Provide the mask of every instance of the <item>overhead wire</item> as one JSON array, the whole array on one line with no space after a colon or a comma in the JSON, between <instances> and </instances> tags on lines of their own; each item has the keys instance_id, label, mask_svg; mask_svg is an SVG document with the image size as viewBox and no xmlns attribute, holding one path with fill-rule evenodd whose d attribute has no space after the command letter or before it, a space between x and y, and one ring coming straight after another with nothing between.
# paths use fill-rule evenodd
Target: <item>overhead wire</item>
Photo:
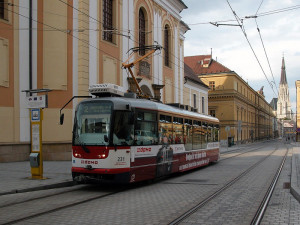
<instances>
[{"instance_id":1,"label":"overhead wire","mask_svg":"<svg viewBox=\"0 0 300 225\"><path fill-rule=\"evenodd\" d=\"M250 47L260 67L266 79L272 90L275 95L276 96L277 96L277 92L276 94L273 88L273 86L269 80L259 60L249 40L247 36L246 31L243 27L244 26L240 24L240 20L233 9L230 3L229 4L229 0L226 0L230 8L236 19L236 20L240 27Z\"/></svg>"},{"instance_id":2,"label":"overhead wire","mask_svg":"<svg viewBox=\"0 0 300 225\"><path fill-rule=\"evenodd\" d=\"M102 22L94 18L80 10L77 9L71 5L61 0L58 0L61 2L76 10L81 13L90 18L91 18L98 23L103 24ZM64 32L70 34L69 31L71 30L68 30L64 31L57 28L52 27L53 30L55 31L59 31ZM170 52L172 56L173 56L180 62L184 64L184 62L171 52ZM172 59L171 62L173 64L179 68L184 70L181 65L177 65ZM292 10L290 6L289 8L285 8L280 10L280 12L283 12L285 10ZM79 32L83 30L92 30L94 29L89 29L83 28L85 29L81 29L73 30L74 31L79 31ZM279 10L274 10L269 12L268 13L278 13ZM93 46L88 43L86 43L100 51L104 52L103 50L96 48L98 47ZM243 21L242 20L244 19L239 18L235 13L236 19L237 20ZM127 37L133 41L133 42L137 43L139 43L129 36ZM243 29L243 32L246 38L247 38L245 31ZM297 9L295 5L293 9ZM227 22L224 19L222 22ZM264 14L258 14L259 16ZM121 62L123 62L119 59L117 59ZM249 41L250 40L247 40L249 43L251 45ZM233 21L231 20L227 20L227 21ZM94 31L99 31L98 29ZM109 55L106 51L105 53ZM190 24L193 25L197 25L195 24ZM268 80L269 84L271 83ZM209 23L211 22L207 22L207 24ZM240 26L241 28L244 26ZM161 55L158 56L162 57ZM52 13L50 12L49 12L47 13ZM50 28L49 31L51 31ZM76 38L78 39L79 38L75 37ZM45 25L47 26L46 23ZM163 82L162 79L161 81ZM266 13L268 12L264 12ZM48 27L50 27L49 25ZM24 27L23 29L25 29ZM130 35L132 35L131 33ZM72 36L74 36L73 34ZM130 33L130 30L129 31ZM276 86L276 83L275 84Z\"/></svg>"},{"instance_id":3,"label":"overhead wire","mask_svg":"<svg viewBox=\"0 0 300 225\"><path fill-rule=\"evenodd\" d=\"M100 21L94 18L80 10L74 7L74 6L67 3L62 0L57 0L63 3L77 11L94 20L103 25L104 24ZM174 88L178 89L180 91L188 93L190 92L187 92L181 89L181 88L174 85L170 83L166 82L166 80L158 79L160 78L154 78L156 79L162 82L163 83L167 84ZM133 38L128 38L132 41L138 44L139 46L139 42L136 40L135 39L134 35ZM180 68L184 71L184 67L183 69L180 65L178 65L171 61L171 63ZM149 58L155 57L153 56L149 56ZM158 56L162 57L162 56L158 54ZM123 62L119 59L119 60L121 63ZM153 78L155 77L151 76ZM128 73L127 74L128 76Z\"/></svg>"},{"instance_id":4,"label":"overhead wire","mask_svg":"<svg viewBox=\"0 0 300 225\"><path fill-rule=\"evenodd\" d=\"M262 16L266 16L278 13L280 13L288 11L300 9L300 5L296 5L294 6L268 11L262 13L249 16L245 16L241 18L239 18L243 20L256 18ZM221 20L204 22L188 23L187 24L188 26L205 25L217 24L221 23L230 22L236 21L237 20L229 19L227 20ZM44 11L44 13L47 13L63 17L67 17L67 16L56 13L51 12L47 11ZM22 8L29 9L29 8L22 6L20 6L14 3L7 3L8 5L15 6ZM126 29L120 29L114 28L116 31L116 29L120 32L128 32L130 31ZM96 21L90 21L88 22L95 23L102 23L102 22L94 18L92 19ZM164 30L166 28L160 27L152 27L155 29L160 29ZM152 31L150 30L148 31L144 31L147 33L151 33ZM80 21L82 21L87 22L87 21L76 18ZM137 30L129 30L134 32L139 31ZM61 1L62 2L66 4L68 4L67 2ZM71 7L73 6L69 4L70 8ZM97 28L95 31L99 31ZM172 30L173 30L173 28L169 28ZM35 8L34 11L37 11ZM79 10L79 12L83 12L81 11ZM88 30L90 29L85 29Z\"/></svg>"},{"instance_id":5,"label":"overhead wire","mask_svg":"<svg viewBox=\"0 0 300 225\"><path fill-rule=\"evenodd\" d=\"M270 63L268 55L264 44L260 30L258 26L257 18L255 18L255 21L257 26L257 30L259 34L260 38L264 51L269 67L273 80L274 85L275 83L276 90L278 93L278 90L275 80L272 69ZM257 15L259 10L260 10L261 7L264 0L262 0L257 10L255 15Z\"/></svg>"}]
</instances>

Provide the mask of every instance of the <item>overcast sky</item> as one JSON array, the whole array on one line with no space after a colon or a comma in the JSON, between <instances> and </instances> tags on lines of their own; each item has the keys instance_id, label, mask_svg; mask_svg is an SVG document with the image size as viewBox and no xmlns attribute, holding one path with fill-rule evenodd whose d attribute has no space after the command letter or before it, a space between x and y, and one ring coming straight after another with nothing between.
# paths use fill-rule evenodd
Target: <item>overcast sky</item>
<instances>
[{"instance_id":1,"label":"overcast sky","mask_svg":"<svg viewBox=\"0 0 300 225\"><path fill-rule=\"evenodd\" d=\"M227 0L185 0L183 2L189 7L181 13L182 19L192 29L185 34L185 56L210 54L212 47L212 52L213 58L238 74L255 90L259 90L263 86L266 99L269 103L278 94L276 88L279 88L282 58L284 54L290 96L293 112L296 112L296 94L295 81L300 79L300 4L299 0L228 0L232 8L238 17L243 20L244 29L250 43L262 66L262 70L253 53L248 42L239 26L228 26L220 24L237 24L237 22ZM270 62L271 70L268 63L261 40L261 37ZM246 16L253 16L257 14L257 19L245 19ZM268 14L276 11L274 10L289 10L280 13ZM208 22L218 22L218 27L211 24ZM257 28L257 24L260 31L260 36ZM271 85L275 88L273 92Z\"/></svg>"}]
</instances>

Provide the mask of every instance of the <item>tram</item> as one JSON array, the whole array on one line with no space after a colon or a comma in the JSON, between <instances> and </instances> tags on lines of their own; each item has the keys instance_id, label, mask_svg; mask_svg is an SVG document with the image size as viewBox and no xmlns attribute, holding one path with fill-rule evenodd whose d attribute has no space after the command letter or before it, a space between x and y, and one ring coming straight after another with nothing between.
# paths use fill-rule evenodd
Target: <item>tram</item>
<instances>
[{"instance_id":1,"label":"tram","mask_svg":"<svg viewBox=\"0 0 300 225\"><path fill-rule=\"evenodd\" d=\"M94 181L110 181L130 183L158 178L173 173L182 172L206 165L219 160L220 155L219 148L219 120L216 118L153 101L146 99L139 99L130 94L127 96L121 91L121 87L113 84L100 84L90 86L90 93L97 96L81 101L77 106L74 120L72 144L72 174L73 180L79 183Z\"/></svg>"}]
</instances>

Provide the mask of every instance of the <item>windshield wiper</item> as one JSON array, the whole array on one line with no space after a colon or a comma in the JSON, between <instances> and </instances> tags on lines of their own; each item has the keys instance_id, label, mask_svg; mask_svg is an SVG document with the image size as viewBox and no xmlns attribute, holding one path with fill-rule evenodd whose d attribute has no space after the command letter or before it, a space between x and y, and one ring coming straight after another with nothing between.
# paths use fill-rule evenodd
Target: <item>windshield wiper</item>
<instances>
[{"instance_id":1,"label":"windshield wiper","mask_svg":"<svg viewBox=\"0 0 300 225\"><path fill-rule=\"evenodd\" d=\"M84 144L80 144L80 145L82 148L86 153L90 153L90 151Z\"/></svg>"},{"instance_id":2,"label":"windshield wiper","mask_svg":"<svg viewBox=\"0 0 300 225\"><path fill-rule=\"evenodd\" d=\"M84 143L83 143L79 140L79 136L77 135L76 134L75 139L78 143L80 147L81 146L83 150L87 153L90 153L90 150L86 147Z\"/></svg>"}]
</instances>

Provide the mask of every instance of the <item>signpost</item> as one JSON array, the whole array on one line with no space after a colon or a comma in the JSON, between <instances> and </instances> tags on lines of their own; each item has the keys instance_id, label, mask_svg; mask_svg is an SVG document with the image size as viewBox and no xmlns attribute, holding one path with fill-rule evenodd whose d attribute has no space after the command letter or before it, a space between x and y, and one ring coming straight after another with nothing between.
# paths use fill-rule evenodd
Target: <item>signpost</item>
<instances>
[{"instance_id":1,"label":"signpost","mask_svg":"<svg viewBox=\"0 0 300 225\"><path fill-rule=\"evenodd\" d=\"M43 172L42 137L42 128L43 112L43 108L48 108L48 95L49 89L36 89L32 90L25 90L26 94L26 108L30 109L30 117L31 147L31 153L29 159L30 159L31 173L31 179L47 179L43 177ZM43 92L46 92L46 95L36 95ZM32 94L37 94L33 97Z\"/></svg>"}]
</instances>

